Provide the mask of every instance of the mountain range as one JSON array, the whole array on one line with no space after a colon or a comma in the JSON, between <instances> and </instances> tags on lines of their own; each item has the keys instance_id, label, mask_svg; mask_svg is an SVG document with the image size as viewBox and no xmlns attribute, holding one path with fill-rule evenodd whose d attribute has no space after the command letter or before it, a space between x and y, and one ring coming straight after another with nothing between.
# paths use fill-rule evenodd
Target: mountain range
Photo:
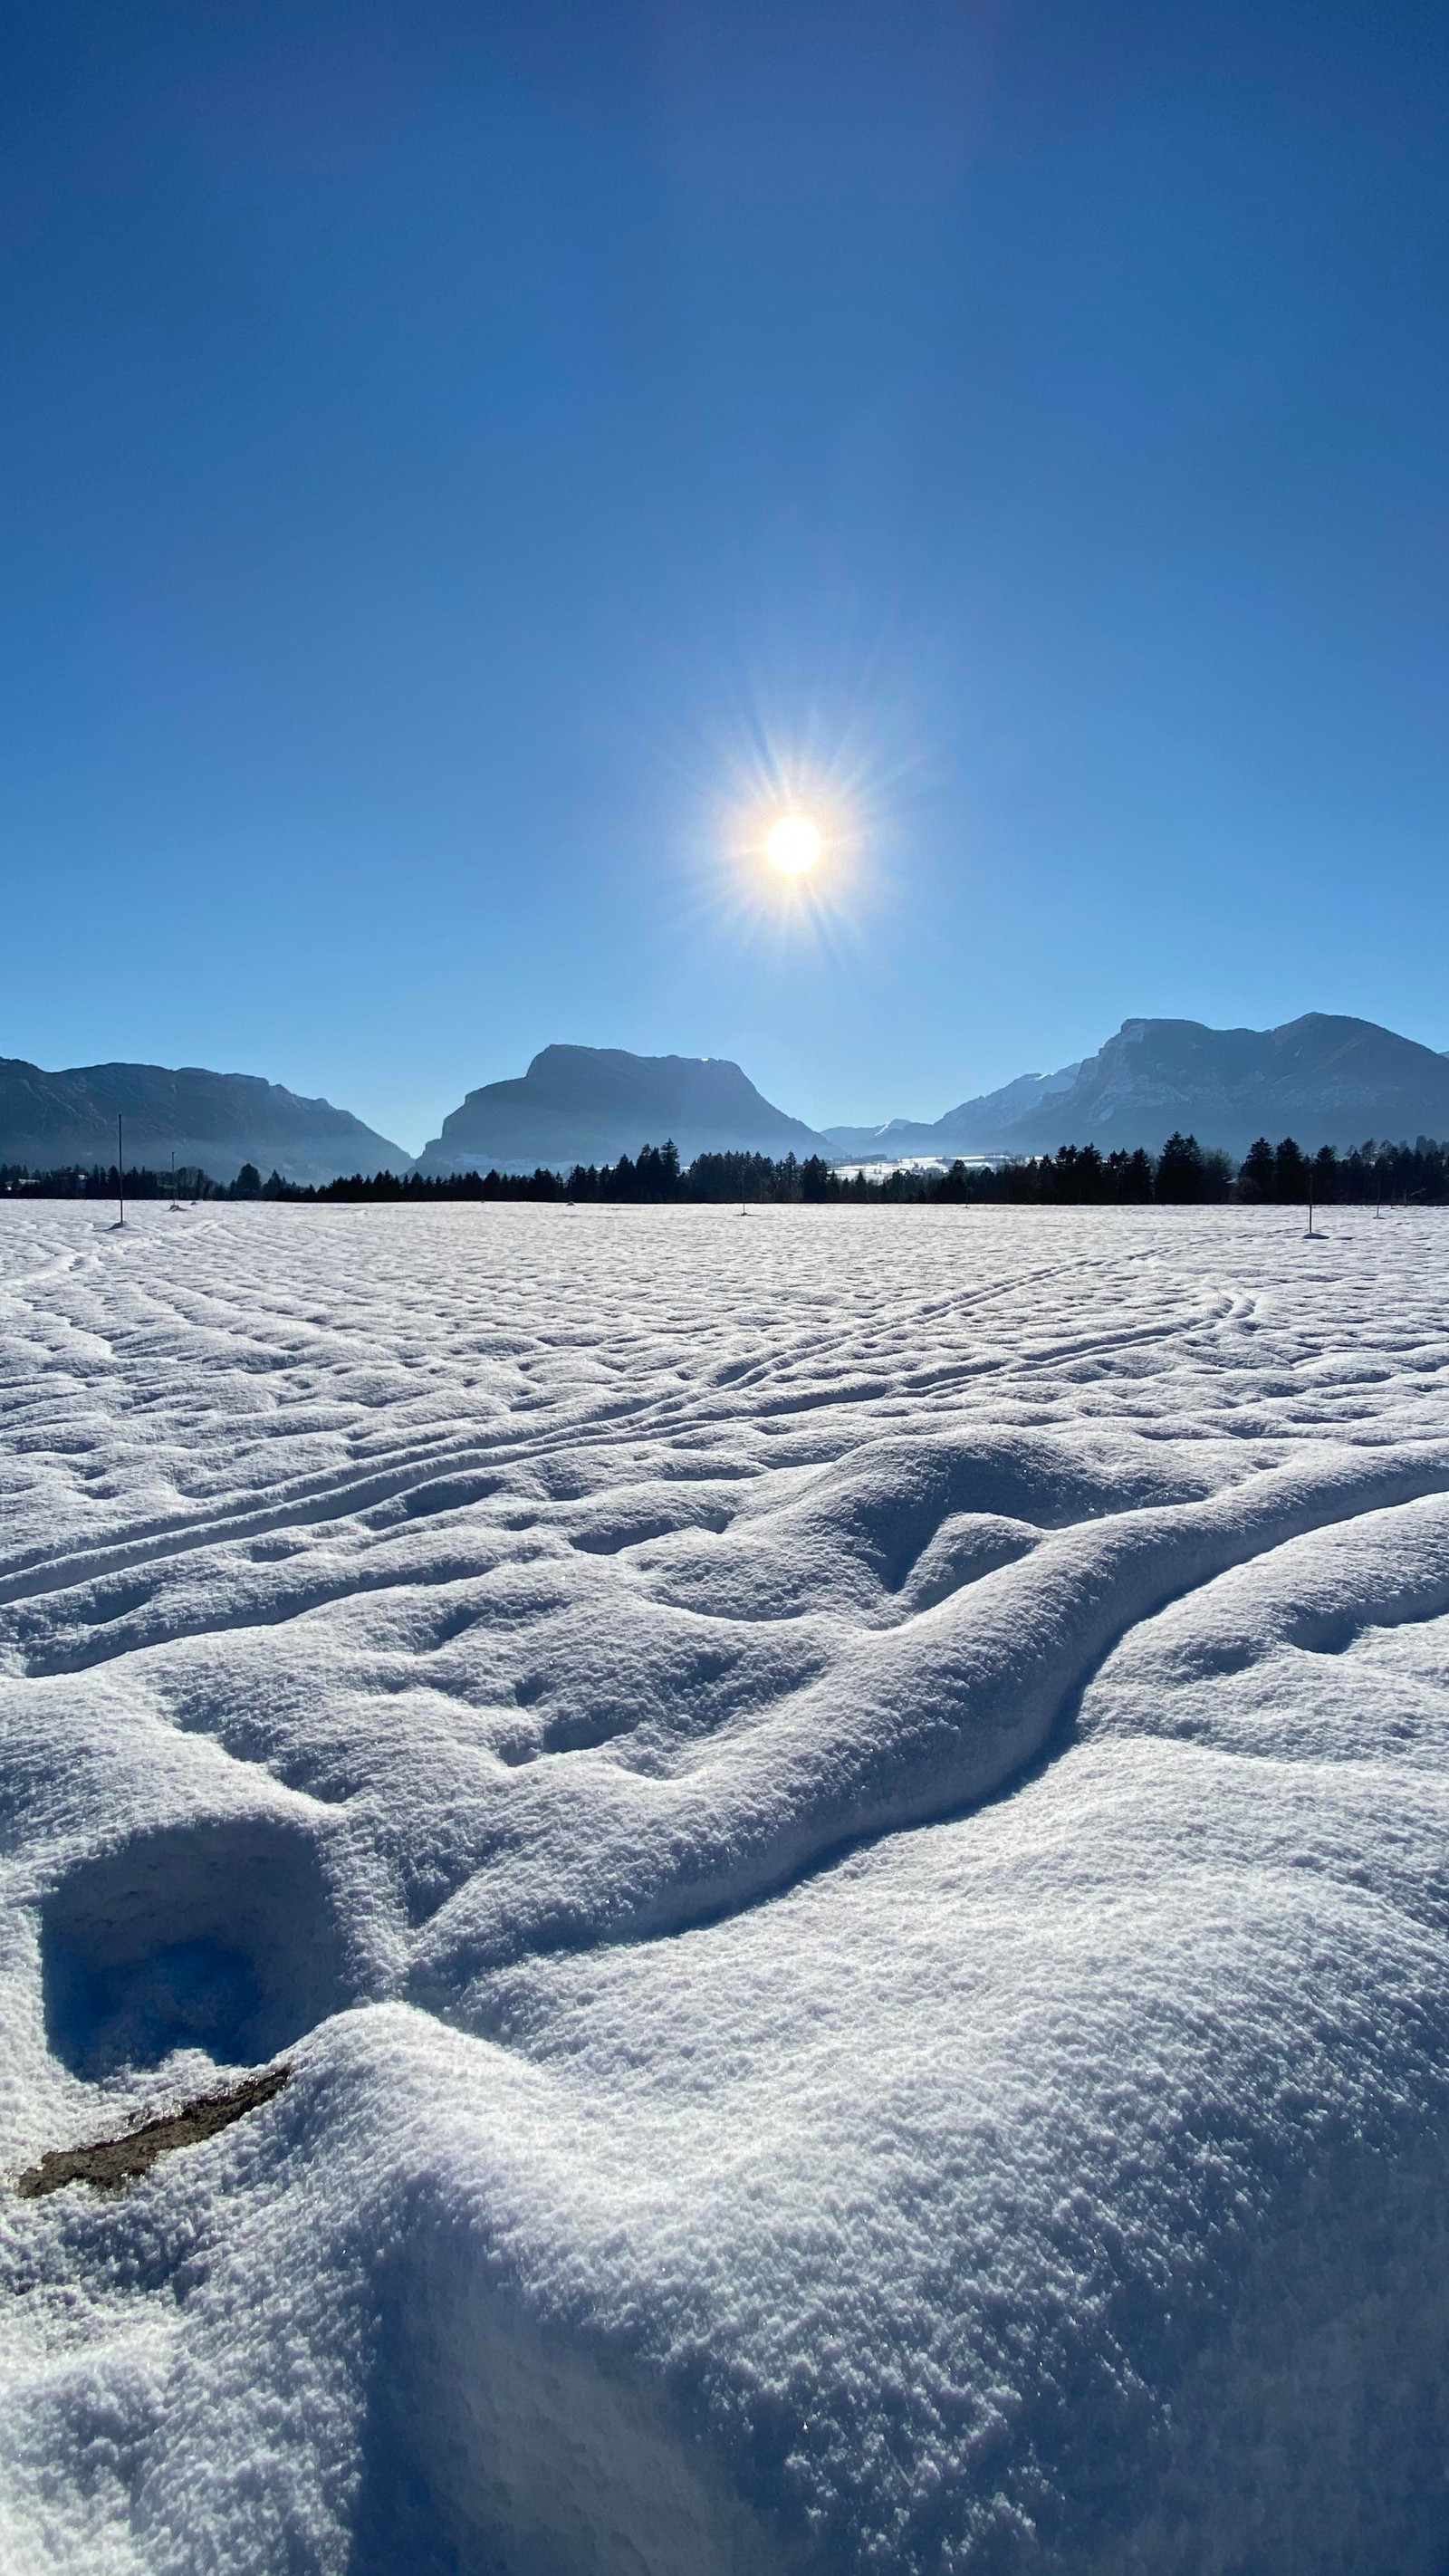
<instances>
[{"instance_id":1,"label":"mountain range","mask_svg":"<svg viewBox=\"0 0 1449 2576\"><path fill-rule=\"evenodd\" d=\"M199 1167L217 1181L230 1182L247 1161L297 1182L314 1183L360 1170L405 1172L412 1167L408 1153L346 1111L251 1075L114 1062L50 1073L22 1059L0 1058L0 1163L38 1169L115 1164L118 1115L124 1118L124 1153L128 1168Z\"/></svg>"},{"instance_id":2,"label":"mountain range","mask_svg":"<svg viewBox=\"0 0 1449 2576\"><path fill-rule=\"evenodd\" d=\"M1240 1157L1256 1137L1293 1135L1304 1148L1427 1135L1449 1139L1449 1057L1361 1018L1312 1013L1271 1030L1216 1030L1186 1019L1130 1019L1096 1054L1046 1075L1025 1075L927 1122L893 1119L879 1126L812 1129L767 1100L729 1059L641 1056L624 1050L548 1045L522 1076L472 1090L417 1159L346 1111L254 1076L116 1063L51 1073L20 1059L0 1059L0 1164L40 1169L115 1161L117 1114L124 1116L128 1166L197 1165L225 1183L247 1162L305 1183L363 1170L434 1174L609 1161L672 1136L686 1162L705 1150L870 1160L1043 1153L1065 1143L1158 1150L1175 1128Z\"/></svg>"},{"instance_id":3,"label":"mountain range","mask_svg":"<svg viewBox=\"0 0 1449 2576\"><path fill-rule=\"evenodd\" d=\"M833 1127L824 1131L835 1158L897 1159L977 1153L1032 1155L1069 1143L1158 1150L1175 1128L1240 1157L1257 1137L1293 1135L1306 1148L1352 1146L1370 1137L1449 1136L1449 1057L1377 1025L1354 1017L1311 1013L1271 1030L1215 1029L1187 1019L1130 1019L1096 1054L1050 1074L1024 1076L993 1092L965 1101L933 1123L894 1119L877 1128Z\"/></svg>"}]
</instances>

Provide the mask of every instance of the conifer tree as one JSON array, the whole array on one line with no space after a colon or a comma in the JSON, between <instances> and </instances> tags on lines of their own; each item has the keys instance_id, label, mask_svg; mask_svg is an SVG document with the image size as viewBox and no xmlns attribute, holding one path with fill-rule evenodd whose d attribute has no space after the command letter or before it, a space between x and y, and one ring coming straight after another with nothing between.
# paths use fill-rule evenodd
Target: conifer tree
<instances>
[{"instance_id":1,"label":"conifer tree","mask_svg":"<svg viewBox=\"0 0 1449 2576\"><path fill-rule=\"evenodd\" d=\"M1276 1172L1274 1151L1270 1141L1261 1136L1250 1148L1239 1172L1239 1196L1247 1200L1261 1202L1270 1200L1275 1196Z\"/></svg>"},{"instance_id":2,"label":"conifer tree","mask_svg":"<svg viewBox=\"0 0 1449 2576\"><path fill-rule=\"evenodd\" d=\"M1194 1136L1174 1131L1165 1144L1157 1167L1155 1194L1159 1201L1182 1203L1195 1202L1204 1195L1205 1159L1202 1150Z\"/></svg>"}]
</instances>

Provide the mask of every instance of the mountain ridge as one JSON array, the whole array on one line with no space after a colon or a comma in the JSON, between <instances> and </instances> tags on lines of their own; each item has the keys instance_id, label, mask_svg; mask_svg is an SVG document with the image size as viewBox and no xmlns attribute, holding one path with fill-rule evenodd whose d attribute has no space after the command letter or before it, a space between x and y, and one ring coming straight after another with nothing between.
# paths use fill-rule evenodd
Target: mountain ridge
<instances>
[{"instance_id":1,"label":"mountain ridge","mask_svg":"<svg viewBox=\"0 0 1449 2576\"><path fill-rule=\"evenodd\" d=\"M758 1151L779 1158L792 1150L800 1156L827 1151L823 1136L765 1099L732 1059L637 1055L629 1051L553 1044L537 1052L523 1076L479 1086L444 1120L441 1133L425 1146L417 1167L422 1173L440 1175L492 1164L501 1170L609 1162L672 1138L685 1162L707 1151Z\"/></svg>"},{"instance_id":2,"label":"mountain ridge","mask_svg":"<svg viewBox=\"0 0 1449 2576\"><path fill-rule=\"evenodd\" d=\"M1311 1013L1267 1030L1217 1029L1191 1020L1131 1018L1094 1054L1047 1076L1028 1076L957 1105L935 1122L893 1120L874 1130L832 1128L826 1131L833 1153L886 1158L975 1152L1033 1155L1070 1144L1159 1150L1174 1128L1195 1133L1202 1144L1242 1155L1259 1134L1293 1134L1305 1148L1353 1146L1369 1136L1449 1135L1449 1057L1372 1022L1348 1015Z\"/></svg>"},{"instance_id":3,"label":"mountain ridge","mask_svg":"<svg viewBox=\"0 0 1449 2576\"><path fill-rule=\"evenodd\" d=\"M685 1161L710 1150L884 1161L963 1154L1034 1155L1068 1144L1159 1150L1175 1127L1240 1157L1258 1135L1293 1135L1305 1149L1449 1134L1449 1056L1352 1015L1310 1013L1268 1030L1220 1029L1185 1019L1132 1017L1094 1054L1046 1074L1028 1074L954 1106L937 1119L814 1129L767 1100L733 1060L554 1044L537 1052L523 1075L471 1089L417 1158L327 1099L308 1099L260 1076L117 1062L47 1072L25 1059L0 1057L0 1163L37 1169L114 1162L116 1115L125 1116L127 1165L197 1165L225 1183L248 1161L298 1182L321 1182L359 1170L441 1175L494 1165L503 1170L611 1162L672 1137Z\"/></svg>"},{"instance_id":4,"label":"mountain ridge","mask_svg":"<svg viewBox=\"0 0 1449 2576\"><path fill-rule=\"evenodd\" d=\"M401 1147L323 1098L306 1098L260 1076L117 1062L47 1072L25 1059L0 1057L0 1163L42 1169L115 1163L117 1115L125 1119L125 1155L128 1168L201 1167L217 1182L230 1182L247 1161L301 1183L321 1182L362 1169L408 1171L413 1160Z\"/></svg>"}]
</instances>

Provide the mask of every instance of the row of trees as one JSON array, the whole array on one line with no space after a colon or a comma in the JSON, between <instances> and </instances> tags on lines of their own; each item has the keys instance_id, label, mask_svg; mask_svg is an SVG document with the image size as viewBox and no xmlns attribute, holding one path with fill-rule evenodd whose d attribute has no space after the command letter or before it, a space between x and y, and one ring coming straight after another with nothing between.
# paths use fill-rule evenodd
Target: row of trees
<instances>
[{"instance_id":1,"label":"row of trees","mask_svg":"<svg viewBox=\"0 0 1449 2576\"><path fill-rule=\"evenodd\" d=\"M175 1195L187 1198L264 1198L300 1202L504 1200L583 1202L1113 1204L1237 1202L1250 1204L1449 1203L1449 1146L1421 1137L1412 1145L1368 1142L1342 1155L1330 1146L1309 1157L1293 1139L1257 1141L1236 1171L1228 1156L1175 1133L1156 1157L1145 1152L1064 1146L1053 1154L987 1166L956 1161L946 1172L899 1167L870 1176L860 1169L846 1175L819 1157L774 1159L744 1152L701 1155L685 1168L672 1141L604 1166L577 1166L566 1177L544 1166L529 1175L489 1172L444 1176L359 1174L315 1187L288 1182L275 1170L266 1181L250 1163L225 1187L191 1167L174 1174ZM115 1199L120 1177L114 1165L38 1172L0 1165L0 1191L13 1194ZM124 1174L126 1198L172 1197L173 1175L141 1169Z\"/></svg>"},{"instance_id":2,"label":"row of trees","mask_svg":"<svg viewBox=\"0 0 1449 2576\"><path fill-rule=\"evenodd\" d=\"M1335 1201L1360 1204L1403 1203L1442 1204L1449 1200L1449 1145L1420 1136L1414 1145L1370 1141L1341 1155L1328 1146L1309 1157L1289 1137L1274 1148L1261 1138L1250 1150L1237 1174L1236 1195L1242 1201L1331 1204Z\"/></svg>"}]
</instances>

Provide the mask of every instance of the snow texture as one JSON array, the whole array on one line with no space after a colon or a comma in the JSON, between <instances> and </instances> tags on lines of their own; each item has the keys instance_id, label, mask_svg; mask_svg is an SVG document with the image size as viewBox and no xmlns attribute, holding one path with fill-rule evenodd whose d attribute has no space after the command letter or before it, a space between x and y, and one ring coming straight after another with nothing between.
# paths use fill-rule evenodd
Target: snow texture
<instances>
[{"instance_id":1,"label":"snow texture","mask_svg":"<svg viewBox=\"0 0 1449 2576\"><path fill-rule=\"evenodd\" d=\"M1441 2576L1449 2562L1449 1331L1445 1216L1345 1211L1312 1243L1298 1211L444 1207L141 1209L116 1233L88 1206L0 1204L4 1452L0 1486L0 2111L8 2176L288 2057L285 2091L123 2192L0 2201L0 2567L13 2576L774 2576L844 2570L949 2576Z\"/></svg>"}]
</instances>

